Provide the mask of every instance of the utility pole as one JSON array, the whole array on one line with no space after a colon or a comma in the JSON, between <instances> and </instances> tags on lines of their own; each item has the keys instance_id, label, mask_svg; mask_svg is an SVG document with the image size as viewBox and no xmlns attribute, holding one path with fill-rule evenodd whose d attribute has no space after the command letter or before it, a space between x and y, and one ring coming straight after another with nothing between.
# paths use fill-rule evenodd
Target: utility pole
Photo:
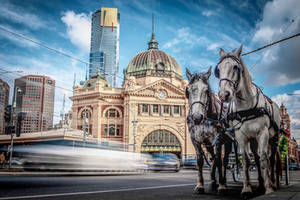
<instances>
[{"instance_id":1,"label":"utility pole","mask_svg":"<svg viewBox=\"0 0 300 200\"><path fill-rule=\"evenodd\" d=\"M76 73L74 73L73 86L73 90L74 92L76 81Z\"/></svg>"},{"instance_id":2,"label":"utility pole","mask_svg":"<svg viewBox=\"0 0 300 200\"><path fill-rule=\"evenodd\" d=\"M64 115L65 105L65 98L66 94L64 92L63 103L61 113L61 123L62 127L64 130L64 135L65 133L65 124L64 117L65 113Z\"/></svg>"},{"instance_id":3,"label":"utility pole","mask_svg":"<svg viewBox=\"0 0 300 200\"><path fill-rule=\"evenodd\" d=\"M289 154L288 156L289 152L290 151L287 151L286 158L286 163L285 161L286 165L286 172L285 170L286 174L286 185L289 185Z\"/></svg>"}]
</instances>

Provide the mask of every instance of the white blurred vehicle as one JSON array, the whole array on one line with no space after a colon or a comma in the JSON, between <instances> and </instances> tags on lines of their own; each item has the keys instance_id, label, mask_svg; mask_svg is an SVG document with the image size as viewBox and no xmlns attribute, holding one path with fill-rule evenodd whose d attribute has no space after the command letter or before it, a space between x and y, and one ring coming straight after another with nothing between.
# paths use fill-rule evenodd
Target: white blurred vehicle
<instances>
[{"instance_id":1,"label":"white blurred vehicle","mask_svg":"<svg viewBox=\"0 0 300 200\"><path fill-rule=\"evenodd\" d=\"M44 170L67 171L116 171L123 170L130 171L145 170L148 168L144 161L147 159L146 155L135 153L102 149L97 148L81 147L77 147L57 145L34 145L30 146L24 146L16 148L14 152L19 156L21 161L22 161L24 170Z\"/></svg>"}]
</instances>

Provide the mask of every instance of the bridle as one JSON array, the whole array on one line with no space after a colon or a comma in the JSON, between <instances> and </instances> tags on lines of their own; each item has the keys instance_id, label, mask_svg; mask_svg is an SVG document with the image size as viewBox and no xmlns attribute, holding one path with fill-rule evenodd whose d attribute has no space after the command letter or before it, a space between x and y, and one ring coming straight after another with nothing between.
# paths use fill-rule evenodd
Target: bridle
<instances>
[{"instance_id":1,"label":"bridle","mask_svg":"<svg viewBox=\"0 0 300 200\"><path fill-rule=\"evenodd\" d=\"M207 111L209 106L210 100L210 95L211 95L210 91L206 94L207 96L208 102L207 100L206 104L200 101L194 101L194 102L190 104L190 111L188 112L192 112L193 108L193 105L198 104L202 105L204 107L204 111L205 109ZM203 116L204 119L207 117L205 116ZM206 120L204 120L202 120L204 121Z\"/></svg>"},{"instance_id":2,"label":"bridle","mask_svg":"<svg viewBox=\"0 0 300 200\"><path fill-rule=\"evenodd\" d=\"M222 57L222 59L220 59L219 63L216 65L215 70L215 75L218 79L219 77L219 71L218 67L225 59L230 58L237 62L240 66L241 64L241 60L235 56L231 55L227 55L227 56ZM226 78L221 78L219 82L219 86L220 86L222 81L226 81L233 85L233 87L235 91L236 92L238 88L240 80L240 78L237 80L233 80Z\"/></svg>"}]
</instances>

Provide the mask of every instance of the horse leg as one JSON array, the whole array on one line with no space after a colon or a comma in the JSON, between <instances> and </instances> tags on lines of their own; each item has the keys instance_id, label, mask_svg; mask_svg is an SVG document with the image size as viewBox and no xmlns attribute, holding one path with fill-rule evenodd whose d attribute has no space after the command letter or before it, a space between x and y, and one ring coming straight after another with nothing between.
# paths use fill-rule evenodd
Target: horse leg
<instances>
[{"instance_id":1,"label":"horse leg","mask_svg":"<svg viewBox=\"0 0 300 200\"><path fill-rule=\"evenodd\" d=\"M215 155L213 146L209 145L207 145L206 148L208 152L209 152L211 156L213 161L212 163L210 175L210 181L211 181L209 185L210 190L215 190L216 188L216 178L215 176L216 168Z\"/></svg>"},{"instance_id":2,"label":"horse leg","mask_svg":"<svg viewBox=\"0 0 300 200\"><path fill-rule=\"evenodd\" d=\"M228 163L229 154L231 153L232 149L232 142L231 140L224 143L224 145L225 149L223 161L223 174L225 185L227 181L226 176L226 171Z\"/></svg>"},{"instance_id":3,"label":"horse leg","mask_svg":"<svg viewBox=\"0 0 300 200\"><path fill-rule=\"evenodd\" d=\"M260 164L260 160L259 156L257 152L258 148L258 145L256 140L250 140L250 146L251 150L254 155L256 166L257 166L258 178L259 185L257 189L259 191L264 191L264 181L262 176Z\"/></svg>"},{"instance_id":4,"label":"horse leg","mask_svg":"<svg viewBox=\"0 0 300 200\"><path fill-rule=\"evenodd\" d=\"M274 144L272 140L271 140L269 145L270 145L271 154L270 157L270 168L271 166L270 171L271 169L270 177L273 187L276 188L275 179L275 173L274 175L275 169L275 158L277 150L277 146Z\"/></svg>"},{"instance_id":5,"label":"horse leg","mask_svg":"<svg viewBox=\"0 0 300 200\"><path fill-rule=\"evenodd\" d=\"M270 161L271 169L271 179L273 186L274 189L278 189L276 188L279 187L278 176L279 169L278 166L278 162L281 162L277 159L278 147L278 137L279 133L275 133L275 137L274 135L273 138L270 139L269 144L271 151ZM275 173L276 173L276 177L275 178ZM276 172L275 171L276 168Z\"/></svg>"},{"instance_id":6,"label":"horse leg","mask_svg":"<svg viewBox=\"0 0 300 200\"><path fill-rule=\"evenodd\" d=\"M222 145L220 141L217 141L216 146L216 155L215 160L216 164L219 174L219 182L218 193L221 194L225 192L226 190L226 188L224 178L222 167L222 159L221 157Z\"/></svg>"},{"instance_id":7,"label":"horse leg","mask_svg":"<svg viewBox=\"0 0 300 200\"><path fill-rule=\"evenodd\" d=\"M248 142L244 142L239 141L240 147L241 147L241 151L243 159L243 169L244 173L243 188L241 194L241 195L247 197L250 193L251 195L252 191L250 181L249 171L250 161L248 149Z\"/></svg>"},{"instance_id":8,"label":"horse leg","mask_svg":"<svg viewBox=\"0 0 300 200\"><path fill-rule=\"evenodd\" d=\"M258 136L258 147L260 159L261 168L264 181L265 191L266 189L265 194L267 194L275 191L273 189L272 187L272 183L271 181L269 172L270 166L268 154L268 150L269 146L268 147L269 137L269 132L267 128L266 128L260 132Z\"/></svg>"},{"instance_id":9,"label":"horse leg","mask_svg":"<svg viewBox=\"0 0 300 200\"><path fill-rule=\"evenodd\" d=\"M202 167L203 169L203 153L201 149L201 145L199 144L195 145L195 146L197 154L197 159L198 171L197 184L194 190L194 193L199 194L203 194L204 192L204 185L203 172Z\"/></svg>"}]
</instances>

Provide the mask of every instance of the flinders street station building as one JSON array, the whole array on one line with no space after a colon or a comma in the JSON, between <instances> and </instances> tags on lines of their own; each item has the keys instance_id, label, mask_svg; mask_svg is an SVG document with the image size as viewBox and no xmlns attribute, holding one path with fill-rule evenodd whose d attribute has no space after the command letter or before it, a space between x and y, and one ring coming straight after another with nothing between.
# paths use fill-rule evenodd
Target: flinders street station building
<instances>
[{"instance_id":1,"label":"flinders street station building","mask_svg":"<svg viewBox=\"0 0 300 200\"><path fill-rule=\"evenodd\" d=\"M182 78L182 72L179 65L173 57L158 49L158 43L152 33L152 38L148 44L148 50L139 53L132 58L124 72L124 80L121 88L113 88L103 77L98 74L94 75L82 85L75 87L73 96L71 97L72 103L72 128L81 130L87 127L87 132L99 141L116 141L127 145L128 151L145 152L151 153L156 152L165 152L174 153L181 157L195 155L195 151L191 141L186 122L186 118L188 111L188 102L185 96L185 88L188 82Z\"/></svg>"}]
</instances>

